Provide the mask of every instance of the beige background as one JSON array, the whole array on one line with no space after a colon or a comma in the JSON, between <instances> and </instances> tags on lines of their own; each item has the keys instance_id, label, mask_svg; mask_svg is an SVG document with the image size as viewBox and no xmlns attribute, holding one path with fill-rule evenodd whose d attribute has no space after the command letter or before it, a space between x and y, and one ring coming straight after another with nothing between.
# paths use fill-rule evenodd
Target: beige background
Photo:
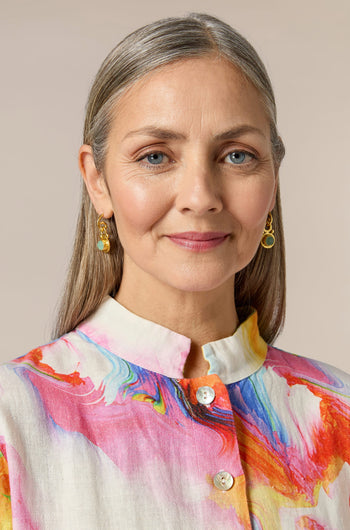
<instances>
[{"instance_id":1,"label":"beige background","mask_svg":"<svg viewBox=\"0 0 350 530\"><path fill-rule=\"evenodd\" d=\"M29 349L49 340L55 305L61 289L73 239L80 184L76 155L80 143L84 108L89 86L103 58L122 37L139 26L164 16L179 15L189 11L204 11L222 18L244 34L260 53L271 75L277 98L280 131L286 143L287 155L281 170L282 193L287 244L288 281L287 323L277 344L284 349L323 360L350 372L350 353L347 333L350 319L350 252L349 237L350 215L350 66L350 4L348 0L295 0L286 2L274 0L179 0L167 3L163 0L126 1L110 0L9 1L1 3L0 17L1 61L1 236L1 360L6 360L24 353Z\"/></svg>"}]
</instances>

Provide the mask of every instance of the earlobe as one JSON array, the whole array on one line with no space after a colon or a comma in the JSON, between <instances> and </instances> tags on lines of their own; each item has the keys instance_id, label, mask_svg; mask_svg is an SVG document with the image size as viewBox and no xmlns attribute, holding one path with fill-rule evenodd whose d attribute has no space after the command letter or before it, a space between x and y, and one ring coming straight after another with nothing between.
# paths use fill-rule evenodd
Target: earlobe
<instances>
[{"instance_id":1,"label":"earlobe","mask_svg":"<svg viewBox=\"0 0 350 530\"><path fill-rule=\"evenodd\" d=\"M101 172L96 167L91 145L83 144L79 151L79 168L89 195L92 202L98 215L103 214L104 219L113 216L113 210L107 186L104 178Z\"/></svg>"}]
</instances>

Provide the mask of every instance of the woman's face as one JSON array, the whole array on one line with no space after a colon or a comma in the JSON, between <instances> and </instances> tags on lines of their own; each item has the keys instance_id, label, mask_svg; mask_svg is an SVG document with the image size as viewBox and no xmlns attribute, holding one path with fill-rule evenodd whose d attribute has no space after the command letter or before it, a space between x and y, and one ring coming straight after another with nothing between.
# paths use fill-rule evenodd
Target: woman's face
<instances>
[{"instance_id":1,"label":"woman's face","mask_svg":"<svg viewBox=\"0 0 350 530\"><path fill-rule=\"evenodd\" d=\"M209 291L234 280L234 275L248 264L255 254L261 238L268 213L274 206L277 181L271 150L269 121L256 89L227 61L212 57L185 60L163 67L144 77L122 96L117 105L109 138L104 173L109 190L93 200L97 211L107 217L114 213L119 235L124 251L124 274L132 275L135 282L155 281L183 291Z\"/></svg>"}]
</instances>

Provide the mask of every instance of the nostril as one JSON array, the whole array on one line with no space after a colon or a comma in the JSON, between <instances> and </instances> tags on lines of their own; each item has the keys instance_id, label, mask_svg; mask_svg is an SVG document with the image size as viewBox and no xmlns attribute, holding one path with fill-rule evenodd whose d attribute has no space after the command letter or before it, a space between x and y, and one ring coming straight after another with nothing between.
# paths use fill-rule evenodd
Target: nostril
<instances>
[{"instance_id":1,"label":"nostril","mask_svg":"<svg viewBox=\"0 0 350 530\"><path fill-rule=\"evenodd\" d=\"M177 195L176 200L176 204L179 211L186 212L192 212L197 214L214 213L221 211L223 207L223 204L220 192L217 185L204 175L200 175L194 176L192 172L190 176L187 172L186 174L179 184L179 186L176 191Z\"/></svg>"}]
</instances>

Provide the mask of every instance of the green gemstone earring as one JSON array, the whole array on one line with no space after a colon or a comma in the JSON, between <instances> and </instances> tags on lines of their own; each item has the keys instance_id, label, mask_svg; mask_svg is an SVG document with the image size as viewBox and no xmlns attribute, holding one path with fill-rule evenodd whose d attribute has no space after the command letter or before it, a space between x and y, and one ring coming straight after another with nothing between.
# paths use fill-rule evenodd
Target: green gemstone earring
<instances>
[{"instance_id":1,"label":"green gemstone earring","mask_svg":"<svg viewBox=\"0 0 350 530\"><path fill-rule=\"evenodd\" d=\"M107 225L103 219L103 214L101 214L98 218L97 223L97 227L98 225L100 239L97 243L97 248L101 251L108 253L110 250L110 245L109 236L107 230Z\"/></svg>"},{"instance_id":2,"label":"green gemstone earring","mask_svg":"<svg viewBox=\"0 0 350 530\"><path fill-rule=\"evenodd\" d=\"M271 212L268 215L266 222L265 228L262 236L261 243L261 244L264 248L269 249L273 247L275 243L275 240L274 231L272 227L273 219Z\"/></svg>"}]
</instances>

